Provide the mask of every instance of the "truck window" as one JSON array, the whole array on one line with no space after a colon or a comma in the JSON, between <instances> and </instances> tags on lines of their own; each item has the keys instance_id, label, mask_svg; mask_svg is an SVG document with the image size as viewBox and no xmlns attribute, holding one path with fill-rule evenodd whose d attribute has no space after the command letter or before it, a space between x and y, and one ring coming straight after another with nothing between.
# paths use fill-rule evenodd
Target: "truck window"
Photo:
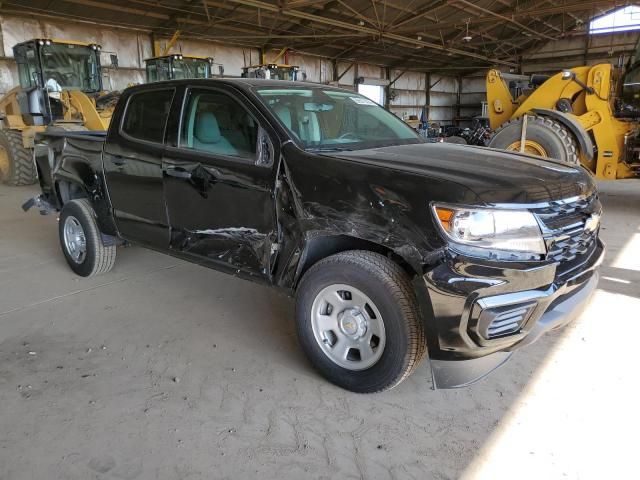
<instances>
[{"instance_id":1,"label":"truck window","mask_svg":"<svg viewBox=\"0 0 640 480\"><path fill-rule=\"evenodd\" d=\"M202 151L214 154L245 158L255 160L258 123L240 103L225 93L208 90L191 90L187 106L182 123L180 147Z\"/></svg>"},{"instance_id":2,"label":"truck window","mask_svg":"<svg viewBox=\"0 0 640 480\"><path fill-rule=\"evenodd\" d=\"M134 94L129 98L122 125L122 132L133 138L158 143L162 143L164 138L164 131L174 92L173 88L164 90L156 90Z\"/></svg>"}]
</instances>

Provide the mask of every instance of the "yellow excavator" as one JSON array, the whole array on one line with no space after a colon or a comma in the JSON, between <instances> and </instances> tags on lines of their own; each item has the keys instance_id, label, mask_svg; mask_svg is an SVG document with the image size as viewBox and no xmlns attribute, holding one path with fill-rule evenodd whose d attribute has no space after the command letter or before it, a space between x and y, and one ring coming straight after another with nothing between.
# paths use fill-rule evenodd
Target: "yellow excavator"
<instances>
[{"instance_id":1,"label":"yellow excavator","mask_svg":"<svg viewBox=\"0 0 640 480\"><path fill-rule=\"evenodd\" d=\"M99 45L66 40L34 39L14 45L13 51L18 71L19 85L9 91L0 100L0 181L7 184L20 185L32 184L36 181L37 175L32 153L36 133L51 129L74 130L107 130L119 92L103 92Z\"/></svg>"},{"instance_id":2,"label":"yellow excavator","mask_svg":"<svg viewBox=\"0 0 640 480\"><path fill-rule=\"evenodd\" d=\"M527 76L502 73L497 70L489 70L486 79L488 110L490 125L495 132L489 143L489 147L522 152L572 163L580 162L598 178L605 179L640 177L640 140L638 136L640 113L640 52L636 46L636 52L625 68L604 64L567 69L549 77L539 75Z\"/></svg>"}]
</instances>

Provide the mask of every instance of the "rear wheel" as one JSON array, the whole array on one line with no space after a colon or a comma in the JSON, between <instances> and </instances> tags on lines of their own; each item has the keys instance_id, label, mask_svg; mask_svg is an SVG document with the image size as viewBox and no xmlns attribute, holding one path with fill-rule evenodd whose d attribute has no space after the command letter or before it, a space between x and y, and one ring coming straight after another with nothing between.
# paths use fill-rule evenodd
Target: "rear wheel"
<instances>
[{"instance_id":1,"label":"rear wheel","mask_svg":"<svg viewBox=\"0 0 640 480\"><path fill-rule=\"evenodd\" d=\"M549 118L529 115L527 123L524 152L528 154L548 158L552 158L567 163L575 165L579 164L578 149L573 135L561 124ZM492 148L520 152L521 148L522 119L516 119L508 122L496 130L488 146Z\"/></svg>"},{"instance_id":2,"label":"rear wheel","mask_svg":"<svg viewBox=\"0 0 640 480\"><path fill-rule=\"evenodd\" d=\"M424 329L418 311L417 301L408 276L398 265L382 255L365 251L349 251L330 256L314 265L304 276L298 288L296 302L296 318L299 338L304 351L316 369L331 382L345 389L361 393L371 393L390 389L397 385L417 367L426 350Z\"/></svg>"},{"instance_id":3,"label":"rear wheel","mask_svg":"<svg viewBox=\"0 0 640 480\"><path fill-rule=\"evenodd\" d=\"M5 184L17 186L22 185L29 185L35 183L37 178L35 166L31 149L24 148L22 138L22 132L15 130L10 130L2 129L0 132L0 181Z\"/></svg>"},{"instance_id":4,"label":"rear wheel","mask_svg":"<svg viewBox=\"0 0 640 480\"><path fill-rule=\"evenodd\" d=\"M108 272L114 266L116 255L116 245L105 246L102 241L101 235L96 222L94 212L87 199L76 199L66 203L62 209L59 221L59 235L62 251L70 267L76 274L86 277Z\"/></svg>"}]
</instances>

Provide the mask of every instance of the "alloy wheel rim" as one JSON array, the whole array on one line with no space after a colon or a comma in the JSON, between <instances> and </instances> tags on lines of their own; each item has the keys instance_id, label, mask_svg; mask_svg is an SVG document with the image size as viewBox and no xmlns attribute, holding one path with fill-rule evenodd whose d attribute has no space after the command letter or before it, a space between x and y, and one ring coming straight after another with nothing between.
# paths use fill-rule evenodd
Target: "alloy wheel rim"
<instances>
[{"instance_id":1,"label":"alloy wheel rim","mask_svg":"<svg viewBox=\"0 0 640 480\"><path fill-rule=\"evenodd\" d=\"M346 369L354 371L363 370L369 368L378 362L383 353L386 341L386 335L383 319L379 310L370 298L360 290L345 284L335 284L326 287L318 293L312 305L311 320L314 337L324 354L334 363Z\"/></svg>"},{"instance_id":2,"label":"alloy wheel rim","mask_svg":"<svg viewBox=\"0 0 640 480\"><path fill-rule=\"evenodd\" d=\"M65 220L63 228L63 234L66 251L74 262L80 264L83 262L86 257L86 237L82 226L78 220L72 216L68 216Z\"/></svg>"}]
</instances>

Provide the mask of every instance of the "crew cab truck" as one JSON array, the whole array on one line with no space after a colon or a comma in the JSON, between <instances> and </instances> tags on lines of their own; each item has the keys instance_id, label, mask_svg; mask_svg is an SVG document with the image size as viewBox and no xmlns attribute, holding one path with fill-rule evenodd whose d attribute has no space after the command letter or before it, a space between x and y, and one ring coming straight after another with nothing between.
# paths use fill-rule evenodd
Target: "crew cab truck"
<instances>
[{"instance_id":1,"label":"crew cab truck","mask_svg":"<svg viewBox=\"0 0 640 480\"><path fill-rule=\"evenodd\" d=\"M119 243L127 242L158 250L180 258L282 289L295 297L297 330L302 348L316 369L333 383L355 392L375 392L392 388L413 372L428 351L435 388L467 386L505 362L514 351L534 341L546 331L566 325L582 310L596 286L604 248L598 236L601 206L592 176L584 168L537 157L469 146L424 143L409 126L370 100L350 91L320 85L252 79L191 79L136 86L123 91L107 133L57 133L40 135L36 156L43 194L24 205L59 212L59 236L63 254L72 270L83 277L105 272L113 267Z\"/></svg>"}]
</instances>

